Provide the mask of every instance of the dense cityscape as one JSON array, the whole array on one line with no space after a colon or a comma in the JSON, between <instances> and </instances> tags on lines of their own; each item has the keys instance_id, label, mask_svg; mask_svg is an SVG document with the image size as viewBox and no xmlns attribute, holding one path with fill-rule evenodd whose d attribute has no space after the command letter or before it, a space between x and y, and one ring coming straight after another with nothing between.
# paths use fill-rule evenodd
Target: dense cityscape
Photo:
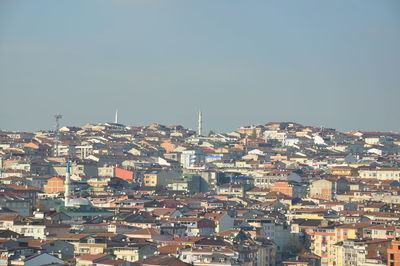
<instances>
[{"instance_id":1,"label":"dense cityscape","mask_svg":"<svg viewBox=\"0 0 400 266\"><path fill-rule=\"evenodd\" d=\"M244 126L227 133L203 132L201 112L196 132L178 125L169 126L154 124L146 126L128 126L118 123L118 117L113 123L91 124L80 126L61 126L62 116L56 115L57 129L31 132L0 131L0 265L119 265L225 265L287 265L400 265L400 134L391 132L340 132L334 129L302 125L294 122L270 122L262 125Z\"/></svg>"},{"instance_id":2,"label":"dense cityscape","mask_svg":"<svg viewBox=\"0 0 400 266\"><path fill-rule=\"evenodd\" d=\"M0 0L0 266L380 266L400 266L400 115L398 109L400 94L400 0L270 0L266 1L184 0L151 1L147 0Z\"/></svg>"}]
</instances>

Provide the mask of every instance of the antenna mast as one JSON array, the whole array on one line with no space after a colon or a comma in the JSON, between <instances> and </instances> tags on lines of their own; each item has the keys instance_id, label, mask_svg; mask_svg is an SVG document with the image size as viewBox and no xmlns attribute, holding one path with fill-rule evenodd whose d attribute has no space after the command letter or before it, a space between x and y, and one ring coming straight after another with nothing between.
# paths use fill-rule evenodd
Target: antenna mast
<instances>
[{"instance_id":1,"label":"antenna mast","mask_svg":"<svg viewBox=\"0 0 400 266\"><path fill-rule=\"evenodd\" d=\"M56 122L55 129L56 130L55 134L56 138L55 145L55 156L58 157L58 153L59 137L59 132L60 124L59 122L62 117L62 115L60 114L56 114L54 117Z\"/></svg>"}]
</instances>

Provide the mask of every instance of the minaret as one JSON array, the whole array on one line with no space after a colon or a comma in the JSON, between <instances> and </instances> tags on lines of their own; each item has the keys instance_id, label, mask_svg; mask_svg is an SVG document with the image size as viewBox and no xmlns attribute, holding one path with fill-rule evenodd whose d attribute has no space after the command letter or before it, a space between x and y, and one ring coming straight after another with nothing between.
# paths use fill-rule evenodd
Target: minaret
<instances>
[{"instance_id":1,"label":"minaret","mask_svg":"<svg viewBox=\"0 0 400 266\"><path fill-rule=\"evenodd\" d=\"M65 181L65 185L64 202L64 206L67 207L69 206L70 190L70 174L71 170L70 166L70 162L67 162L66 176Z\"/></svg>"},{"instance_id":2,"label":"minaret","mask_svg":"<svg viewBox=\"0 0 400 266\"><path fill-rule=\"evenodd\" d=\"M61 114L57 114L54 116L56 121L55 134L55 150L54 154L57 158L59 153L59 152L58 148L60 140L59 134L60 124L59 122L62 117L62 115Z\"/></svg>"},{"instance_id":3,"label":"minaret","mask_svg":"<svg viewBox=\"0 0 400 266\"><path fill-rule=\"evenodd\" d=\"M116 110L115 117L115 122L117 125L118 121L118 110Z\"/></svg>"},{"instance_id":4,"label":"minaret","mask_svg":"<svg viewBox=\"0 0 400 266\"><path fill-rule=\"evenodd\" d=\"M198 135L201 136L202 134L202 113L203 112L199 111L198 118Z\"/></svg>"}]
</instances>

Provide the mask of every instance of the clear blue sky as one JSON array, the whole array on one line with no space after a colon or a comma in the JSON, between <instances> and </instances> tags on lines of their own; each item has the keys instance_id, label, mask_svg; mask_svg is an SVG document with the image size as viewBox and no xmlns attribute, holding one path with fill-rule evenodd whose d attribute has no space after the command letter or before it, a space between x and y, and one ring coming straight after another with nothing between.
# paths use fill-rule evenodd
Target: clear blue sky
<instances>
[{"instance_id":1,"label":"clear blue sky","mask_svg":"<svg viewBox=\"0 0 400 266\"><path fill-rule=\"evenodd\" d=\"M113 120L115 109L119 110L120 121L129 125L141 125L156 122L167 124L180 124L195 129L198 109L202 110L206 130L229 131L239 126L275 121L295 121L305 124L332 127L342 130L354 129L400 131L400 0L343 0L339 1L303 0L284 1L190 0L175 1L159 0L67 0L63 1L45 0L24 1L2 0L0 6L0 128L15 130L49 129L54 127L53 114L63 113L62 125L82 125L90 122L99 123Z\"/></svg>"}]
</instances>

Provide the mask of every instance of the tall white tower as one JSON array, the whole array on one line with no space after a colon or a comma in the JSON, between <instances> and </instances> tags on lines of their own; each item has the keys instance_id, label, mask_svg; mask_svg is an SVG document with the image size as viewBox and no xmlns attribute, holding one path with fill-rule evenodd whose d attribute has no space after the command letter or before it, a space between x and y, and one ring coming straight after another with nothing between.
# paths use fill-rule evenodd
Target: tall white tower
<instances>
[{"instance_id":1,"label":"tall white tower","mask_svg":"<svg viewBox=\"0 0 400 266\"><path fill-rule=\"evenodd\" d=\"M199 111L198 118L198 135L201 136L202 134L202 113L203 112Z\"/></svg>"},{"instance_id":2,"label":"tall white tower","mask_svg":"<svg viewBox=\"0 0 400 266\"><path fill-rule=\"evenodd\" d=\"M65 207L69 206L70 192L70 175L71 171L70 162L67 162L66 176L65 181L65 186L64 201L64 205Z\"/></svg>"},{"instance_id":3,"label":"tall white tower","mask_svg":"<svg viewBox=\"0 0 400 266\"><path fill-rule=\"evenodd\" d=\"M115 121L114 121L117 125L118 121L118 110L117 108L115 115Z\"/></svg>"},{"instance_id":4,"label":"tall white tower","mask_svg":"<svg viewBox=\"0 0 400 266\"><path fill-rule=\"evenodd\" d=\"M60 123L59 123L62 116L61 114L57 114L54 116L56 121L55 130L55 149L54 154L57 158L58 157L59 151L58 147L59 147L60 138L59 135Z\"/></svg>"}]
</instances>

